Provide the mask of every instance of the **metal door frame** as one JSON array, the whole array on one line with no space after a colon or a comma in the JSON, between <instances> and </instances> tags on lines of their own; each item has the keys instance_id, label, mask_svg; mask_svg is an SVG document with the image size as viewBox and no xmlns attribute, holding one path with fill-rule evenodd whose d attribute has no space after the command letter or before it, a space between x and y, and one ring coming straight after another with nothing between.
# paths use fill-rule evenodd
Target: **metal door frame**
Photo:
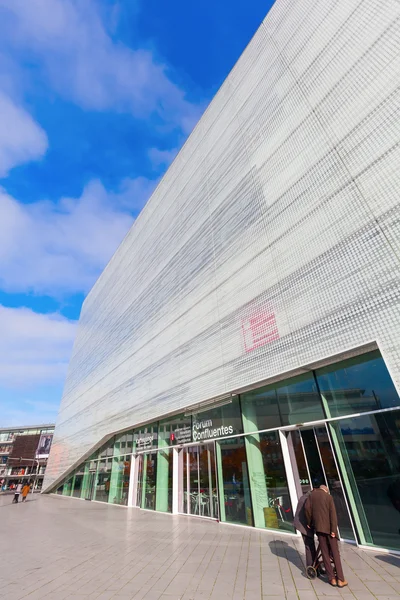
<instances>
[{"instance_id":1,"label":"metal door frame","mask_svg":"<svg viewBox=\"0 0 400 600\"><path fill-rule=\"evenodd\" d=\"M198 450L196 454L197 458L197 477L198 481L197 488L197 493L200 494L200 465L199 454L202 447L207 450L208 454L207 456L208 488L210 491L210 513L213 513L213 497L212 499L213 489L211 485L213 481L212 476L212 460L210 454L211 450L210 447L212 447L214 456L213 458L215 477L215 484L218 502L217 514L212 516L207 516L190 512L190 502L187 498L187 512L183 512L178 511L177 514L218 521L220 512L219 507L220 498L218 491L218 474L217 467L216 444L215 440L211 440L200 444L192 444L184 446L181 450L185 454L182 455L182 467L178 466L179 472L181 469L181 474L179 475L178 494L182 496L182 503L181 507L183 511L183 494L188 492L190 488L189 450L192 448L196 448ZM186 460L186 482L184 482L183 471L183 461Z\"/></svg>"},{"instance_id":2,"label":"metal door frame","mask_svg":"<svg viewBox=\"0 0 400 600\"><path fill-rule=\"evenodd\" d=\"M327 438L330 446L342 491L355 540L350 540L347 538L340 538L344 541L354 544L358 544L358 536L349 504L345 487L342 478L327 421L324 420L319 422L315 422L311 425L299 424L281 428L280 431L284 462L288 481L289 491L293 508L293 515L295 513L300 495L299 486L295 479L295 472L298 476L298 469L296 459L293 451L291 452L288 442L290 431L299 431L301 444L311 488L313 488L309 470L307 456L304 449L304 445L301 433L301 430L309 429L313 430L315 440L322 469L326 484L328 487L328 482L319 444L316 434L316 428L324 428L327 434Z\"/></svg>"}]
</instances>

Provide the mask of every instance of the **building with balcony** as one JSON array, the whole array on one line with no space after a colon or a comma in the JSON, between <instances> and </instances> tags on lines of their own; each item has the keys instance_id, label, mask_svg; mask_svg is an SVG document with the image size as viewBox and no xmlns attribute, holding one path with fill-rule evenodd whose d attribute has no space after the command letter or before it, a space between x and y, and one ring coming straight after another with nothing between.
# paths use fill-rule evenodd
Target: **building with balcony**
<instances>
[{"instance_id":1,"label":"building with balcony","mask_svg":"<svg viewBox=\"0 0 400 600\"><path fill-rule=\"evenodd\" d=\"M12 489L19 483L23 481L28 481L32 482L34 490L41 490L54 432L54 424L40 425L17 427L0 428L0 490L5 491Z\"/></svg>"}]
</instances>

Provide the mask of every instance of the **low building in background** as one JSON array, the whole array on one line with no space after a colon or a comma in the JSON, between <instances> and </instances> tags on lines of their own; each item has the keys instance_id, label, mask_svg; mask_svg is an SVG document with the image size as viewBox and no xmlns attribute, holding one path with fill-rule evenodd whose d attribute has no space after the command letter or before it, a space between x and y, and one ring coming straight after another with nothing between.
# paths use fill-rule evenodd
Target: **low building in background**
<instances>
[{"instance_id":1,"label":"low building in background","mask_svg":"<svg viewBox=\"0 0 400 600\"><path fill-rule=\"evenodd\" d=\"M41 489L49 455L54 431L54 424L46 424L33 426L0 428L0 487L1 491L8 491L14 489L18 483L25 481L31 482L35 490Z\"/></svg>"}]
</instances>

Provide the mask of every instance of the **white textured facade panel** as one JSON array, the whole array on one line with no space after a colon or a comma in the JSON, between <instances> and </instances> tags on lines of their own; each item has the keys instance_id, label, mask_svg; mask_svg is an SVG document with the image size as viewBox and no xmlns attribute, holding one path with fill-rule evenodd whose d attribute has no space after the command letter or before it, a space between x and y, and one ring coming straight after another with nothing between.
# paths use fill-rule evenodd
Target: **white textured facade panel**
<instances>
[{"instance_id":1,"label":"white textured facade panel","mask_svg":"<svg viewBox=\"0 0 400 600\"><path fill-rule=\"evenodd\" d=\"M45 481L47 487L78 461L86 452L108 434L313 362L372 341L377 341L396 384L400 387L400 201L400 1L390 0L278 0L273 7L84 303L63 397ZM260 344L252 326L267 321L270 332Z\"/></svg>"}]
</instances>

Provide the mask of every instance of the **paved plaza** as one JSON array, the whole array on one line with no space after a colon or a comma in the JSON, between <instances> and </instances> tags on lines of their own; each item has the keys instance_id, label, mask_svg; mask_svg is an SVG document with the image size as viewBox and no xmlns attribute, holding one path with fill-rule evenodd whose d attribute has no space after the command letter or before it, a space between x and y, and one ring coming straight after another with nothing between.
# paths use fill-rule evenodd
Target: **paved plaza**
<instances>
[{"instance_id":1,"label":"paved plaza","mask_svg":"<svg viewBox=\"0 0 400 600\"><path fill-rule=\"evenodd\" d=\"M323 580L309 581L304 575L302 542L295 537L224 525L200 519L166 515L53 496L35 495L27 504L11 505L12 496L0 496L1 549L0 598L10 600L26 599L33 600L84 600L142 600L263 600L267 599L308 600L330 597L364 600L400 598L400 558L374 551L362 551L353 546L345 544L341 546L345 572L350 585L342 590L330 586Z\"/></svg>"}]
</instances>

